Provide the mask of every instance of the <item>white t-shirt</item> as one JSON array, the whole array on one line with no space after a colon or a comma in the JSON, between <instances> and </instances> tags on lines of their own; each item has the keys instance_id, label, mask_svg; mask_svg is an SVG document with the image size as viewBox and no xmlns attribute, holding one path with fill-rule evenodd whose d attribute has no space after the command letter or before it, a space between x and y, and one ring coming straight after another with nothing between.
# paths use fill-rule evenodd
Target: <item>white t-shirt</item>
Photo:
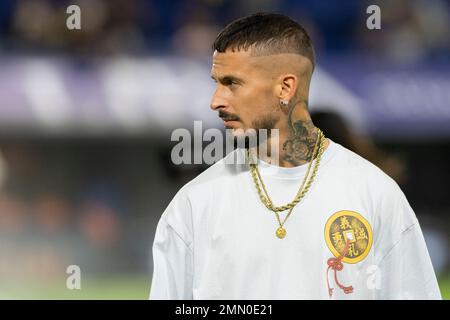
<instances>
[{"instance_id":1,"label":"white t-shirt","mask_svg":"<svg viewBox=\"0 0 450 320\"><path fill-rule=\"evenodd\" d=\"M324 153L316 176L309 190L283 225L288 234L281 240L274 233L279 226L275 214L261 202L247 164L228 164L222 159L184 186L176 195L162 215L158 224L153 245L154 270L149 299L441 299L438 284L417 218L398 185L378 168L355 153L331 141ZM309 164L291 168L278 167L259 161L258 167L269 194L275 205L284 205L294 199ZM226 157L245 157L244 150L237 149ZM286 211L281 214L281 220L286 216Z\"/></svg>"}]
</instances>

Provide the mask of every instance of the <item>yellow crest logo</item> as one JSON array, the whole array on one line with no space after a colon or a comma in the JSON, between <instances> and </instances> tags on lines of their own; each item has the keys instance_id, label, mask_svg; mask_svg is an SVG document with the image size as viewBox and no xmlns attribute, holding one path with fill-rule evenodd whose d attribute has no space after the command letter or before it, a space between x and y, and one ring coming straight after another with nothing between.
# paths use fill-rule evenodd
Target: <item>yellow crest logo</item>
<instances>
[{"instance_id":1,"label":"yellow crest logo","mask_svg":"<svg viewBox=\"0 0 450 320\"><path fill-rule=\"evenodd\" d=\"M334 213L328 220L325 227L325 239L328 247L336 258L340 258L342 262L353 264L362 261L367 255L371 249L373 238L371 226L365 218L358 213L353 211L344 210Z\"/></svg>"}]
</instances>

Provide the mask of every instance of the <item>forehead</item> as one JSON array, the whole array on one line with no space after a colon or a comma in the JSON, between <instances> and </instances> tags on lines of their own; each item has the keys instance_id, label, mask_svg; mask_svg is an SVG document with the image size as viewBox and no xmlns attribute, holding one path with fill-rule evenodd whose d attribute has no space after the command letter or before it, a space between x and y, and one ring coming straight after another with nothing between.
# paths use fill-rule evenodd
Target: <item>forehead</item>
<instances>
[{"instance_id":1,"label":"forehead","mask_svg":"<svg viewBox=\"0 0 450 320\"><path fill-rule=\"evenodd\" d=\"M233 73L245 75L246 73L257 71L258 65L255 63L258 58L251 56L249 51L234 51L228 50L222 53L215 51L213 55L212 66L211 71L212 75L223 73Z\"/></svg>"},{"instance_id":2,"label":"forehead","mask_svg":"<svg viewBox=\"0 0 450 320\"><path fill-rule=\"evenodd\" d=\"M230 75L235 76L241 79L250 80L260 80L272 78L285 71L292 71L292 58L298 59L299 55L289 54L282 54L258 56L252 55L250 50L233 51L228 49L224 52L214 52L212 62L211 75L214 79L224 75ZM289 66L288 70L284 70L287 64Z\"/></svg>"}]
</instances>

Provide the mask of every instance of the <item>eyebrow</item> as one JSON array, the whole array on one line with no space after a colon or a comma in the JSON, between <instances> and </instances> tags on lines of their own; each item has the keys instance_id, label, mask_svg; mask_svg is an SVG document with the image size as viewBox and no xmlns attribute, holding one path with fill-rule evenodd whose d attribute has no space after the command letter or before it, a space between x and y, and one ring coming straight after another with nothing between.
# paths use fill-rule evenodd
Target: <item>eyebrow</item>
<instances>
[{"instance_id":1,"label":"eyebrow","mask_svg":"<svg viewBox=\"0 0 450 320\"><path fill-rule=\"evenodd\" d=\"M215 76L211 75L211 77L214 81L218 81L222 83L225 83L231 81L241 84L245 83L244 82L244 80L235 76L231 75L226 75L216 78Z\"/></svg>"}]
</instances>

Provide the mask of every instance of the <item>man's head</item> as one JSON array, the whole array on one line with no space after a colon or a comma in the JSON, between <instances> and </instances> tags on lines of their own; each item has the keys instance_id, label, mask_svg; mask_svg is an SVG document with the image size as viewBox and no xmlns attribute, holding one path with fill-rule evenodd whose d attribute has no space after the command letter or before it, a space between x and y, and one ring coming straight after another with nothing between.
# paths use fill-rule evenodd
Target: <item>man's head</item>
<instances>
[{"instance_id":1,"label":"man's head","mask_svg":"<svg viewBox=\"0 0 450 320\"><path fill-rule=\"evenodd\" d=\"M280 120L287 116L288 108L280 108L280 101L288 101L291 106L300 103L307 107L309 85L315 62L314 51L310 38L302 26L288 17L282 15L259 13L236 20L224 28L217 37L213 45L214 52L211 73L212 78L216 81L217 87L211 102L211 108L219 112L219 116L224 119L226 128L241 129L269 129L278 128Z\"/></svg>"}]
</instances>

